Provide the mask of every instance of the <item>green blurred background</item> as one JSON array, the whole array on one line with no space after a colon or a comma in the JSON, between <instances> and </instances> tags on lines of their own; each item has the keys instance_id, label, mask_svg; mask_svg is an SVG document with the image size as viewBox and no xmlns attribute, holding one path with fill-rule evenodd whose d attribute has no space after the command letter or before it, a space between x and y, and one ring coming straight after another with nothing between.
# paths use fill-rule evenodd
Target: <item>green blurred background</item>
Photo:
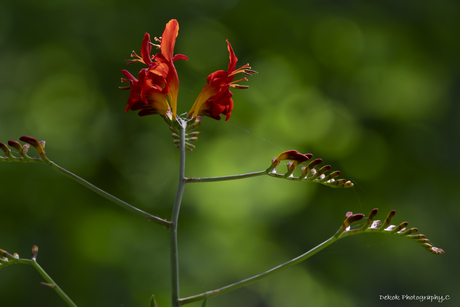
<instances>
[{"instance_id":1,"label":"green blurred background","mask_svg":"<svg viewBox=\"0 0 460 307\"><path fill-rule=\"evenodd\" d=\"M161 37L166 22L175 17L181 24L175 52L187 55L190 60L175 62L180 77L179 112L187 112L204 85L208 74L229 65L225 39L231 42L241 65L248 63L260 73L249 80L250 90L234 91L235 108L229 122L204 118L197 149L187 156L186 176L216 176L262 170L269 166L271 159L282 151L292 149L315 154L356 184L354 189L333 189L309 183L290 182L263 177L231 182L187 185L179 225L182 296L188 296L225 285L261 272L301 254L334 234L348 211L366 213L378 206L380 220L392 209L397 211L394 223L407 221L447 253L437 257L409 240L385 235L361 235L342 240L305 262L261 282L209 300L209 307L338 306L420 306L420 302L387 302L379 300L379 295L451 295L441 306L459 305L458 223L460 192L458 179L460 70L460 2L456 1L240 1L212 1L27 0L0 2L0 141L17 140L23 134L46 140L47 157L127 202L168 219L177 184L178 156L167 126L159 116L138 117L134 112L124 113L128 92L116 89L131 50L139 51L144 32ZM28 257L33 244L39 245L38 261L79 306L147 306L153 292L161 306L169 306L168 231L125 211L44 165L1 163L0 248ZM54 292L40 284L41 278L32 267L17 265L0 270L0 306L65 306ZM135 76L141 65L127 67Z\"/></svg>"}]
</instances>

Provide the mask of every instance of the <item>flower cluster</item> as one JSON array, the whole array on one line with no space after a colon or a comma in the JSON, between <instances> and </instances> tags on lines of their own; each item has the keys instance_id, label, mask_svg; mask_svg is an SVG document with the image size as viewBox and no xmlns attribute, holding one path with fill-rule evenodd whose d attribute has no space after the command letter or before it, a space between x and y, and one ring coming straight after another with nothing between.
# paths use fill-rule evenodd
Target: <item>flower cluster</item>
<instances>
[{"instance_id":1,"label":"flower cluster","mask_svg":"<svg viewBox=\"0 0 460 307\"><path fill-rule=\"evenodd\" d=\"M130 110L139 111L139 116L158 114L170 122L176 118L177 112L177 100L179 85L178 75L173 62L179 59L189 59L183 54L174 55L174 48L179 29L178 21L173 19L167 23L162 37L154 39L160 44L153 44L148 33L144 35L140 56L133 51L131 55L134 59L128 60L128 64L139 62L145 64L146 68L141 69L136 79L127 69L122 71L125 77L121 82L129 82L130 86L123 86L119 88L130 90L130 96L128 100L126 111ZM235 84L236 82L248 80L244 78L234 81L235 74L242 73L249 76L255 73L248 64L236 69L237 59L231 45L227 40L230 62L227 71L220 70L208 75L207 84L200 93L188 114L188 118L192 119L202 116L207 116L219 120L222 114L226 116L226 121L230 118L233 107L232 93L229 88L247 88L247 86ZM152 45L159 48L160 52L151 56Z\"/></svg>"}]
</instances>

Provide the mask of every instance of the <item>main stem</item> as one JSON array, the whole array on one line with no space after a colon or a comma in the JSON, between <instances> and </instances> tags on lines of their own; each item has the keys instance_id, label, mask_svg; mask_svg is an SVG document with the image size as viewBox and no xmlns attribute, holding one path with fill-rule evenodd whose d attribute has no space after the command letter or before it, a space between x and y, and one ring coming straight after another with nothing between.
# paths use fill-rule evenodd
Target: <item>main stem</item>
<instances>
[{"instance_id":1,"label":"main stem","mask_svg":"<svg viewBox=\"0 0 460 307\"><path fill-rule=\"evenodd\" d=\"M180 160L179 181L171 219L171 224L169 228L170 242L170 252L171 274L171 291L172 307L179 307L183 304L179 301L180 296L179 273L178 243L177 238L177 228L181 202L186 182L185 179L185 138L186 122L181 119L182 118L176 117L180 127Z\"/></svg>"}]
</instances>

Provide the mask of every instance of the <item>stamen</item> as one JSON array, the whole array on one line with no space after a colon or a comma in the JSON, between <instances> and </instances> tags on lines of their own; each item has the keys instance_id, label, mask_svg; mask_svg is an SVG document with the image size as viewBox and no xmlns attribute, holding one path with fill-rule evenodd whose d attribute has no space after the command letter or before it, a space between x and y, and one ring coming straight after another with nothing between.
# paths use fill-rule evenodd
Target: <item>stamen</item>
<instances>
[{"instance_id":1,"label":"stamen","mask_svg":"<svg viewBox=\"0 0 460 307\"><path fill-rule=\"evenodd\" d=\"M234 84L230 84L229 86L235 89L248 89L249 87L250 86L244 85Z\"/></svg>"},{"instance_id":2,"label":"stamen","mask_svg":"<svg viewBox=\"0 0 460 307\"><path fill-rule=\"evenodd\" d=\"M250 68L249 64L245 64L245 65L237 69L236 69L231 73L228 75L230 76L240 73L244 73L244 75L247 70L248 72L251 67Z\"/></svg>"},{"instance_id":3,"label":"stamen","mask_svg":"<svg viewBox=\"0 0 460 307\"><path fill-rule=\"evenodd\" d=\"M161 45L152 43L153 42L149 42L149 44L150 44L156 48L159 49L161 48Z\"/></svg>"},{"instance_id":4,"label":"stamen","mask_svg":"<svg viewBox=\"0 0 460 307\"><path fill-rule=\"evenodd\" d=\"M231 84L236 83L242 81L248 81L248 80L245 76L244 78L237 80L231 82Z\"/></svg>"},{"instance_id":5,"label":"stamen","mask_svg":"<svg viewBox=\"0 0 460 307\"><path fill-rule=\"evenodd\" d=\"M133 50L131 54L131 57L136 57L140 59L141 58L138 54L137 56L137 53Z\"/></svg>"}]
</instances>

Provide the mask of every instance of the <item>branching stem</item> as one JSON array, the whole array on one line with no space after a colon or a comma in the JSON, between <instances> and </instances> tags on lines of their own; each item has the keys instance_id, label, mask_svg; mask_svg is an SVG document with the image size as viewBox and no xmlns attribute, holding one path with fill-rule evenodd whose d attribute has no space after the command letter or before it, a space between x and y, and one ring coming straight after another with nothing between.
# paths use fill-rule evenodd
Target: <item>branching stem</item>
<instances>
[{"instance_id":1,"label":"branching stem","mask_svg":"<svg viewBox=\"0 0 460 307\"><path fill-rule=\"evenodd\" d=\"M262 170L264 171L260 171L242 174L225 176L213 177L207 177L199 178L193 177L189 178L185 178L186 183L201 182L211 182L226 181L242 179L246 178L255 177L268 174L266 170Z\"/></svg>"},{"instance_id":2,"label":"branching stem","mask_svg":"<svg viewBox=\"0 0 460 307\"><path fill-rule=\"evenodd\" d=\"M182 305L205 299L207 297L211 297L226 293L231 291L261 280L282 270L299 263L307 259L339 239L332 237L331 238L322 243L305 253L284 263L262 273L226 286L213 290L209 291L196 295L180 299Z\"/></svg>"},{"instance_id":3,"label":"branching stem","mask_svg":"<svg viewBox=\"0 0 460 307\"><path fill-rule=\"evenodd\" d=\"M40 274L46 281L46 283L42 283L52 288L66 303L69 306L73 307L77 307L77 306L67 295L54 281L35 260L25 259L19 259L18 258L17 263L28 264L32 265Z\"/></svg>"},{"instance_id":4,"label":"branching stem","mask_svg":"<svg viewBox=\"0 0 460 307\"><path fill-rule=\"evenodd\" d=\"M81 184L87 188L111 201L127 210L135 213L140 215L144 217L148 220L154 222L163 226L168 227L172 224L168 221L148 213L121 200L85 180L69 171L49 160L45 162L45 163L54 169Z\"/></svg>"}]
</instances>

